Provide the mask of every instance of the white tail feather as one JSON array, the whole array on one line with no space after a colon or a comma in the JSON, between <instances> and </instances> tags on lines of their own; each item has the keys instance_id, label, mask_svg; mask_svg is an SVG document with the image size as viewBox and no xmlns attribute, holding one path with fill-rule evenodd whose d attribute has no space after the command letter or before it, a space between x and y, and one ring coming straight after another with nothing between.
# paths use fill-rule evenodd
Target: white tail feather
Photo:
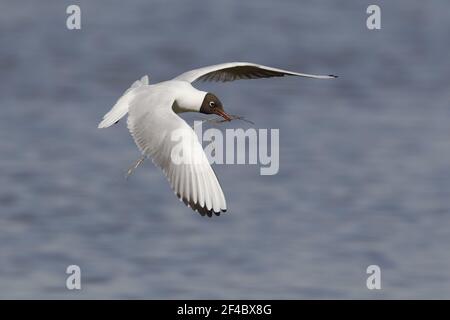
<instances>
[{"instance_id":1,"label":"white tail feather","mask_svg":"<svg viewBox=\"0 0 450 320\"><path fill-rule=\"evenodd\" d=\"M117 122L128 113L129 106L130 100L134 97L133 90L144 85L149 85L149 79L147 75L144 75L141 79L134 82L129 89L126 90L124 94L120 97L116 103L108 113L103 116L103 120L99 123L98 128L105 128L109 127Z\"/></svg>"}]
</instances>

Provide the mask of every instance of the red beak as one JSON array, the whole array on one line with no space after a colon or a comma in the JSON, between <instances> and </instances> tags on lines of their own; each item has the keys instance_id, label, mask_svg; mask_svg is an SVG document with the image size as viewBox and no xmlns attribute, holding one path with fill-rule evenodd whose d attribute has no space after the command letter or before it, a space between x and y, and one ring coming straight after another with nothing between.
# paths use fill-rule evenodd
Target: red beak
<instances>
[{"instance_id":1,"label":"red beak","mask_svg":"<svg viewBox=\"0 0 450 320\"><path fill-rule=\"evenodd\" d=\"M215 114L216 114L224 118L226 122L227 121L231 121L232 120L231 116L226 113L226 112L221 109L216 109L214 110Z\"/></svg>"}]
</instances>

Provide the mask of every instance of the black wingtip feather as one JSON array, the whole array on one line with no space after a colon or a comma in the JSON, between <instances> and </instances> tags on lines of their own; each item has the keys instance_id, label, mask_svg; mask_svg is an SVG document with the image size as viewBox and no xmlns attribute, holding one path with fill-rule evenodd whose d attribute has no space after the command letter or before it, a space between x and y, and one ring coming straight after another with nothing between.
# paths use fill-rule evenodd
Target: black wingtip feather
<instances>
[{"instance_id":1,"label":"black wingtip feather","mask_svg":"<svg viewBox=\"0 0 450 320\"><path fill-rule=\"evenodd\" d=\"M188 207L189 207L194 211L198 213L202 216L206 216L211 218L213 214L216 216L220 216L221 212L223 213L226 212L226 209L222 209L221 208L219 212L216 212L212 209L208 210L206 207L202 207L198 204L194 202L190 201L189 201L185 198L180 197L178 193L177 195L184 204Z\"/></svg>"}]
</instances>

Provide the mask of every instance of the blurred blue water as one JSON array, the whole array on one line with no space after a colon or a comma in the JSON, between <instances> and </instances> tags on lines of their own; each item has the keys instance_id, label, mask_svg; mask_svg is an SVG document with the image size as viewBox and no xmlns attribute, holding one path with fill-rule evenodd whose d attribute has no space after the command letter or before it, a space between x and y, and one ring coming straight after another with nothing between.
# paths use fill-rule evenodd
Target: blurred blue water
<instances>
[{"instance_id":1,"label":"blurred blue water","mask_svg":"<svg viewBox=\"0 0 450 320\"><path fill-rule=\"evenodd\" d=\"M0 123L0 298L439 298L450 298L450 118L449 1L372 1L203 1L95 1L26 1L2 3L0 14L0 100L1 110ZM140 156L123 123L107 130L97 130L97 123L131 82L149 73L151 83L166 79L192 68L233 60L250 61L303 72L339 74L337 81L318 81L290 78L249 81L201 86L218 94L229 112L245 115L262 128L280 128L280 173L275 176L260 176L258 166L215 166L229 204L229 214L213 219L202 218L177 201L160 171L147 163L127 182L123 172ZM74 293L65 289L65 267L73 263L81 266L83 290ZM82 10L82 31L70 31L65 28L65 8L75 2ZM370 31L365 27L366 7L374 2L382 7L382 30ZM365 287L367 265L378 264L382 270L382 291L373 292Z\"/></svg>"}]
</instances>

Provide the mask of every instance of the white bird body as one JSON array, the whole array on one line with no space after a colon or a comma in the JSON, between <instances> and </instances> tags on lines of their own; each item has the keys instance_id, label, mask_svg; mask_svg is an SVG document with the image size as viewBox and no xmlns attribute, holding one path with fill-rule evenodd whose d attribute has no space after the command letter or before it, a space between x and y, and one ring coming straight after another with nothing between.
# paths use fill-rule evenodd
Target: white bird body
<instances>
[{"instance_id":1,"label":"white bird body","mask_svg":"<svg viewBox=\"0 0 450 320\"><path fill-rule=\"evenodd\" d=\"M212 212L217 215L227 210L226 202L222 189L192 128L181 118L176 114L184 112L192 112L215 113L230 121L230 116L225 113L219 100L210 93L198 90L190 84L197 80L230 81L240 79L262 78L289 75L322 79L326 79L336 77L304 74L243 62L233 62L197 69L184 73L174 79L149 85L147 75L137 81L122 95L114 106L103 118L98 127L105 128L110 126L117 122L128 113L127 125L138 147L144 156L151 158L155 164L162 169L176 195L187 205L202 215L212 216Z\"/></svg>"}]
</instances>

